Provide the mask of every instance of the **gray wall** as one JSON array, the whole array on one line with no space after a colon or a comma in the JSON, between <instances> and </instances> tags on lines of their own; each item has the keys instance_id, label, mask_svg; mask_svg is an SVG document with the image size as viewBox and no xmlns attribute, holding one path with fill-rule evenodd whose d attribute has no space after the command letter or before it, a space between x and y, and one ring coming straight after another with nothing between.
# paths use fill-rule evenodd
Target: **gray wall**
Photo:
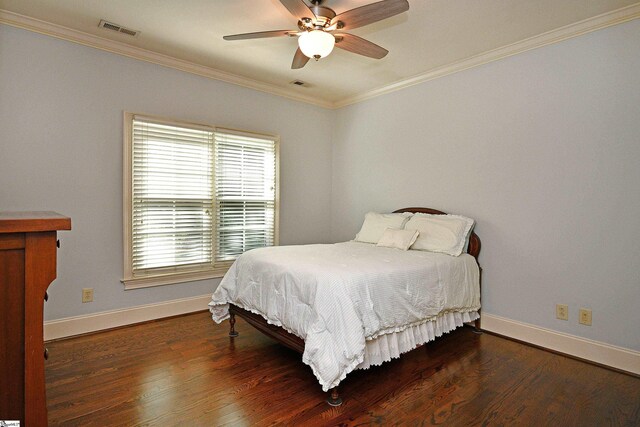
<instances>
[{"instance_id":1,"label":"gray wall","mask_svg":"<svg viewBox=\"0 0 640 427\"><path fill-rule=\"evenodd\" d=\"M122 208L122 132L123 110L254 131L279 134L281 138L281 244L328 241L330 234L331 142L325 131L333 124L334 112L174 70L6 26L0 24L0 210L55 210L72 217L73 231L60 233L63 248L59 251L58 278L50 288L50 302L46 306L45 318L53 319L212 293L218 280L186 283L125 292L120 281L123 275ZM81 304L82 287L95 287L95 302Z\"/></svg>"},{"instance_id":2,"label":"gray wall","mask_svg":"<svg viewBox=\"0 0 640 427\"><path fill-rule=\"evenodd\" d=\"M124 292L120 280L122 276L122 110L281 134L281 240L282 244L351 240L368 210L388 211L410 205L429 206L474 217L484 245L480 260L484 270L483 304L485 312L633 349L639 349L640 299L640 167L640 21L634 21L416 86L333 112L1 25L0 26L0 210L56 210L73 217L73 231L62 233L58 280L52 285L45 318L53 319L210 293L218 281L196 282ZM593 327L577 325L578 307L593 308ZM569 303L570 322L555 320L554 304ZM81 287L95 287L95 303L81 304ZM334 124L333 143L323 135Z\"/></svg>"},{"instance_id":3,"label":"gray wall","mask_svg":"<svg viewBox=\"0 0 640 427\"><path fill-rule=\"evenodd\" d=\"M350 239L355 235L367 210L387 211L406 206L427 206L474 217L483 245L480 261L483 268L483 310L488 313L636 350L640 349L640 266L640 19L502 60L341 109L333 138L332 236L335 241ZM593 309L593 327L578 325L577 314L581 306ZM555 319L555 303L569 304L570 322Z\"/></svg>"}]
</instances>

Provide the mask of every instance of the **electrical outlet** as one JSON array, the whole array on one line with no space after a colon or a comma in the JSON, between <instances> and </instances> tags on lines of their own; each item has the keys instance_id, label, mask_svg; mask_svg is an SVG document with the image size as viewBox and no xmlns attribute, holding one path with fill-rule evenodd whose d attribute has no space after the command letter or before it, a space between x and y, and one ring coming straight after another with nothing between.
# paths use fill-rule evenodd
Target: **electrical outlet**
<instances>
[{"instance_id":1,"label":"electrical outlet","mask_svg":"<svg viewBox=\"0 0 640 427\"><path fill-rule=\"evenodd\" d=\"M591 309L580 308L579 313L579 323L587 326L591 326L592 324L592 313Z\"/></svg>"},{"instance_id":2,"label":"electrical outlet","mask_svg":"<svg viewBox=\"0 0 640 427\"><path fill-rule=\"evenodd\" d=\"M93 302L94 291L93 288L83 288L82 291L82 302L84 303Z\"/></svg>"},{"instance_id":3,"label":"electrical outlet","mask_svg":"<svg viewBox=\"0 0 640 427\"><path fill-rule=\"evenodd\" d=\"M568 320L568 306L564 304L557 304L556 307L556 317L559 319L564 320Z\"/></svg>"}]
</instances>

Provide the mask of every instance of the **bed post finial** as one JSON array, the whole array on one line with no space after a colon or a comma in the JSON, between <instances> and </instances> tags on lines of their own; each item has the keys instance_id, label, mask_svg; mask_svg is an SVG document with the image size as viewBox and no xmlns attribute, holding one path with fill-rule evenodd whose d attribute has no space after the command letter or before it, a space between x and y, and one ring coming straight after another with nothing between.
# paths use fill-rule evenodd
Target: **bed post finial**
<instances>
[{"instance_id":1,"label":"bed post finial","mask_svg":"<svg viewBox=\"0 0 640 427\"><path fill-rule=\"evenodd\" d=\"M235 324L236 322L235 315L234 313L230 313L229 319L230 327L229 337L234 338L238 336L239 334L235 329Z\"/></svg>"},{"instance_id":2,"label":"bed post finial","mask_svg":"<svg viewBox=\"0 0 640 427\"><path fill-rule=\"evenodd\" d=\"M328 399L327 398L327 403L331 406L341 406L343 402L339 395L337 386L335 387L330 390L330 395Z\"/></svg>"}]
</instances>

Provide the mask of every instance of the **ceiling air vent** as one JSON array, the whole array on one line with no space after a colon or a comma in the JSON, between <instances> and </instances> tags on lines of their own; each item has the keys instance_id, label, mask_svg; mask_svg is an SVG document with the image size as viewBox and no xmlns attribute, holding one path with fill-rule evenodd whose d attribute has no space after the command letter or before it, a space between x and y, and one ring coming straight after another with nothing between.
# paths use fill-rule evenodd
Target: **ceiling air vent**
<instances>
[{"instance_id":1,"label":"ceiling air vent","mask_svg":"<svg viewBox=\"0 0 640 427\"><path fill-rule=\"evenodd\" d=\"M290 84L298 86L306 87L310 86L307 83L300 80L293 80L295 81L291 81Z\"/></svg>"},{"instance_id":2,"label":"ceiling air vent","mask_svg":"<svg viewBox=\"0 0 640 427\"><path fill-rule=\"evenodd\" d=\"M130 36L135 37L141 32L138 31L129 29L113 23L103 20L101 20L99 24L99 28L103 28L108 30L117 32L125 34Z\"/></svg>"}]
</instances>

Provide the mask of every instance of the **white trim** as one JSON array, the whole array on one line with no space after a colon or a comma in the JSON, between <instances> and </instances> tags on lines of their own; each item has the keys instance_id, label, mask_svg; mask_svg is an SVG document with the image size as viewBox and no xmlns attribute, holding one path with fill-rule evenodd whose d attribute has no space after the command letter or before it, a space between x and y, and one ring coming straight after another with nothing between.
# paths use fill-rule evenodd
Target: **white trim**
<instances>
[{"instance_id":1,"label":"white trim","mask_svg":"<svg viewBox=\"0 0 640 427\"><path fill-rule=\"evenodd\" d=\"M133 122L134 114L124 110L123 115L123 210L123 255L124 277L122 281L126 290L128 288L124 278L132 277L131 267L132 251L131 243L132 239L132 219L133 171L133 135Z\"/></svg>"},{"instance_id":2,"label":"white trim","mask_svg":"<svg viewBox=\"0 0 640 427\"><path fill-rule=\"evenodd\" d=\"M298 101L315 105L326 108L332 108L333 103L298 93L289 88L285 88L251 79L213 68L148 50L121 42L112 40L12 12L0 8L0 22L5 24L102 50L140 60L164 66L197 75L229 83Z\"/></svg>"},{"instance_id":3,"label":"white trim","mask_svg":"<svg viewBox=\"0 0 640 427\"><path fill-rule=\"evenodd\" d=\"M449 64L385 86L334 102L319 99L312 96L308 96L274 85L261 82L210 67L197 64L126 44L15 13L0 8L0 22L9 25L137 59L209 78L214 79L329 109L337 109L382 95L393 92L424 82L455 73L524 52L575 37L604 28L640 18L640 2L599 15L538 35Z\"/></svg>"},{"instance_id":4,"label":"white trim","mask_svg":"<svg viewBox=\"0 0 640 427\"><path fill-rule=\"evenodd\" d=\"M635 4L602 14L537 35L508 45L481 53L464 59L417 75L406 79L335 102L332 108L339 108L403 89L411 86L442 77L521 53L555 43L601 29L635 19L640 18L640 2Z\"/></svg>"},{"instance_id":5,"label":"white trim","mask_svg":"<svg viewBox=\"0 0 640 427\"><path fill-rule=\"evenodd\" d=\"M482 329L563 353L640 375L640 352L547 329L483 312L481 316ZM207 309L212 296L206 295L180 299L116 310L102 312L48 321L44 323L44 340L58 339L162 318L194 312Z\"/></svg>"},{"instance_id":6,"label":"white trim","mask_svg":"<svg viewBox=\"0 0 640 427\"><path fill-rule=\"evenodd\" d=\"M482 312L481 317L481 323L482 329L562 353L640 375L640 352L556 331Z\"/></svg>"},{"instance_id":7,"label":"white trim","mask_svg":"<svg viewBox=\"0 0 640 427\"><path fill-rule=\"evenodd\" d=\"M208 304L211 299L211 294L179 299L152 304L143 305L124 309L113 310L48 321L44 322L44 334L45 340L50 340L68 337L152 320L194 312L208 309Z\"/></svg>"},{"instance_id":8,"label":"white trim","mask_svg":"<svg viewBox=\"0 0 640 427\"><path fill-rule=\"evenodd\" d=\"M168 285L220 278L224 276L228 267L223 268L209 269L205 271L195 271L187 272L171 273L160 275L153 275L144 277L135 277L122 279L121 281L124 285L125 290L130 290L167 285Z\"/></svg>"}]
</instances>

